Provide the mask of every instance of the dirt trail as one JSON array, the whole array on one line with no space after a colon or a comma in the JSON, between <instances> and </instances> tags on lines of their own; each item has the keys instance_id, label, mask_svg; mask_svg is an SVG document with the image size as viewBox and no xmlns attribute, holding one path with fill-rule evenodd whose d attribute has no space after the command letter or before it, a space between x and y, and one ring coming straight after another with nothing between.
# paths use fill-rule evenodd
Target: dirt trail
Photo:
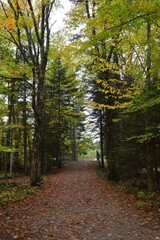
<instances>
[{"instance_id":1,"label":"dirt trail","mask_svg":"<svg viewBox=\"0 0 160 240\"><path fill-rule=\"evenodd\" d=\"M95 240L148 240L153 239L160 240L160 226L157 219L153 221L151 216L144 213L143 211L135 210L130 201L126 199L126 195L117 192L103 181L96 176L96 165L94 162L81 161L77 162L70 162L65 165L65 170L58 174L50 177L48 183L42 186L42 191L36 196L30 197L19 203L14 205L6 217L2 219L3 223L0 227L1 234L0 235L0 240L10 240L14 239L29 240ZM3 231L1 228L3 225Z\"/></svg>"}]
</instances>

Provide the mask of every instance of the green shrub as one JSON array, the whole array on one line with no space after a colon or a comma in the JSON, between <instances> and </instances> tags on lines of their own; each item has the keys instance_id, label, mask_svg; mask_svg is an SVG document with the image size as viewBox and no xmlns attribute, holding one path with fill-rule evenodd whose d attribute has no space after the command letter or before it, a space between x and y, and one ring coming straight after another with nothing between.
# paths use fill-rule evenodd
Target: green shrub
<instances>
[{"instance_id":1,"label":"green shrub","mask_svg":"<svg viewBox=\"0 0 160 240\"><path fill-rule=\"evenodd\" d=\"M25 184L18 184L14 182L10 183L2 182L4 183L0 183L0 202L1 204L5 204L9 202L12 202L20 200L29 195L33 195L37 193L38 189L34 187L30 187L29 185Z\"/></svg>"}]
</instances>

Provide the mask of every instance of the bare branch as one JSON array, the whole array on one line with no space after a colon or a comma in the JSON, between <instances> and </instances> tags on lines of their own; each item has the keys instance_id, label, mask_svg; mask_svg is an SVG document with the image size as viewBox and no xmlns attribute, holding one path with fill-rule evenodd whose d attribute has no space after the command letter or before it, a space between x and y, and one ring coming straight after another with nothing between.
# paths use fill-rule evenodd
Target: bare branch
<instances>
[{"instance_id":1,"label":"bare branch","mask_svg":"<svg viewBox=\"0 0 160 240\"><path fill-rule=\"evenodd\" d=\"M41 43L41 39L39 34L36 20L33 7L31 1L32 0L27 0L28 3L30 8L32 18L34 26L37 39L37 40L39 43L40 45Z\"/></svg>"},{"instance_id":2,"label":"bare branch","mask_svg":"<svg viewBox=\"0 0 160 240\"><path fill-rule=\"evenodd\" d=\"M137 57L143 70L145 71L145 67L143 66L143 62L142 62L138 53L136 49L132 46L132 48L136 54Z\"/></svg>"},{"instance_id":3,"label":"bare branch","mask_svg":"<svg viewBox=\"0 0 160 240\"><path fill-rule=\"evenodd\" d=\"M86 0L85 3L87 16L90 20L91 17L89 9L89 5L88 0Z\"/></svg>"},{"instance_id":4,"label":"bare branch","mask_svg":"<svg viewBox=\"0 0 160 240\"><path fill-rule=\"evenodd\" d=\"M6 17L7 19L8 17L6 10L2 1L0 0L1 5L4 13Z\"/></svg>"}]
</instances>

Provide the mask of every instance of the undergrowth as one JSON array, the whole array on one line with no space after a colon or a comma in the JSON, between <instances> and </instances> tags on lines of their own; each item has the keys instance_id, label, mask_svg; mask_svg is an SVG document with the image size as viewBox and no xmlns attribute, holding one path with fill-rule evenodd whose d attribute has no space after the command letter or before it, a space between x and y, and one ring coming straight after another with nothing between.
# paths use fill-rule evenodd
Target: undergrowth
<instances>
[{"instance_id":1,"label":"undergrowth","mask_svg":"<svg viewBox=\"0 0 160 240\"><path fill-rule=\"evenodd\" d=\"M119 189L124 192L127 193L134 195L136 200L135 202L135 206L139 208L142 208L149 211L152 210L156 212L160 213L160 193L158 192L148 192L147 189L142 187L142 188L136 185L135 185L131 183L135 180L134 179L130 179L132 180L124 181L119 183Z\"/></svg>"},{"instance_id":2,"label":"undergrowth","mask_svg":"<svg viewBox=\"0 0 160 240\"><path fill-rule=\"evenodd\" d=\"M126 181L117 182L109 181L107 178L107 174L105 170L100 168L98 168L97 172L97 176L108 183L118 189L116 190L128 194L132 194L135 198L135 206L138 208L142 208L148 211L152 211L160 213L160 192L155 192L149 193L145 187L145 182L141 179L135 181L135 179L126 180Z\"/></svg>"},{"instance_id":3,"label":"undergrowth","mask_svg":"<svg viewBox=\"0 0 160 240\"><path fill-rule=\"evenodd\" d=\"M0 203L4 205L10 202L13 202L21 200L27 196L36 194L38 190L39 189L35 187L31 187L27 184L17 183L13 182L7 183L9 182L1 182L0 185Z\"/></svg>"}]
</instances>

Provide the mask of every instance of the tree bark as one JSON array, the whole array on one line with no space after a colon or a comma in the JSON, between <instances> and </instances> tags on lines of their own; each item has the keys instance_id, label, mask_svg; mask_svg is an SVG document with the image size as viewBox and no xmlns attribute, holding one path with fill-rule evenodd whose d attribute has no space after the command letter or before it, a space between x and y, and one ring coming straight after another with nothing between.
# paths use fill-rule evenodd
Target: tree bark
<instances>
[{"instance_id":1,"label":"tree bark","mask_svg":"<svg viewBox=\"0 0 160 240\"><path fill-rule=\"evenodd\" d=\"M71 127L71 143L72 147L71 145L72 151L72 161L77 161L78 160L77 153L77 146L76 131L76 127L74 123Z\"/></svg>"},{"instance_id":2,"label":"tree bark","mask_svg":"<svg viewBox=\"0 0 160 240\"><path fill-rule=\"evenodd\" d=\"M150 20L147 20L147 51L146 68L147 68L146 75L146 92L147 100L149 97L150 88L151 78L151 73L150 75L151 67L151 47L150 43L151 37L151 25ZM147 172L148 190L150 192L152 192L154 188L153 170L153 160L151 152L152 152L152 145L150 140L147 140L146 145L146 158ZM145 114L145 124L146 132L147 134L147 130L150 126L150 119L149 121L150 115L149 110L147 107Z\"/></svg>"},{"instance_id":3,"label":"tree bark","mask_svg":"<svg viewBox=\"0 0 160 240\"><path fill-rule=\"evenodd\" d=\"M100 110L100 143L101 155L100 160L101 158L100 164L103 168L104 166L104 137L103 122L103 117L102 110Z\"/></svg>"},{"instance_id":4,"label":"tree bark","mask_svg":"<svg viewBox=\"0 0 160 240\"><path fill-rule=\"evenodd\" d=\"M45 74L40 76L39 75L38 81L37 92L35 97L35 90L34 88L33 101L33 107L35 119L35 129L33 147L33 153L31 165L31 175L30 182L31 186L33 186L40 185L41 181L41 164L43 160L44 154L44 144L43 146L45 139L44 133L45 113L45 109L44 105L45 99L44 85L45 79ZM35 75L35 73L32 74ZM33 80L36 81L36 79Z\"/></svg>"},{"instance_id":5,"label":"tree bark","mask_svg":"<svg viewBox=\"0 0 160 240\"><path fill-rule=\"evenodd\" d=\"M25 175L27 175L28 169L28 159L27 144L27 117L26 108L27 104L26 97L26 85L24 89L23 102L23 124L24 128L23 133L23 143L24 147L23 145L24 157L24 171Z\"/></svg>"},{"instance_id":6,"label":"tree bark","mask_svg":"<svg viewBox=\"0 0 160 240\"><path fill-rule=\"evenodd\" d=\"M115 160L113 154L113 129L112 114L112 110L106 109L106 120L105 124L106 134L106 155L108 167L108 179L110 180L114 180L112 181L116 180L116 169Z\"/></svg>"}]
</instances>

